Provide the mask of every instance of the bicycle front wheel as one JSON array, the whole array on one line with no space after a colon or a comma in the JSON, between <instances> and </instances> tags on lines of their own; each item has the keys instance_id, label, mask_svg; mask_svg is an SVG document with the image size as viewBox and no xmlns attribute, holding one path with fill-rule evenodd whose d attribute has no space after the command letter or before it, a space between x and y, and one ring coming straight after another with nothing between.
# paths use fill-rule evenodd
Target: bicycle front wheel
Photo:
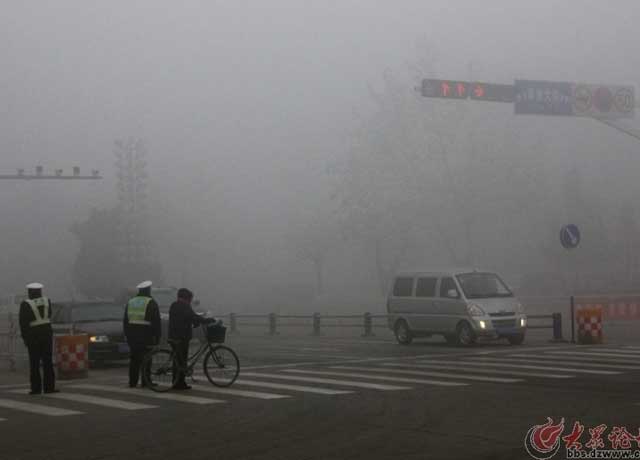
<instances>
[{"instance_id":1,"label":"bicycle front wheel","mask_svg":"<svg viewBox=\"0 0 640 460\"><path fill-rule=\"evenodd\" d=\"M223 345L219 345L212 348L205 358L203 367L205 374L210 382L214 385L220 387L227 387L233 384L239 375L240 368L239 359L232 349Z\"/></svg>"},{"instance_id":2,"label":"bicycle front wheel","mask_svg":"<svg viewBox=\"0 0 640 460\"><path fill-rule=\"evenodd\" d=\"M174 373L174 355L172 351L161 349L156 349L147 354L142 365L142 374L145 385L154 391L159 392L165 392L170 390L175 384L177 377Z\"/></svg>"}]
</instances>

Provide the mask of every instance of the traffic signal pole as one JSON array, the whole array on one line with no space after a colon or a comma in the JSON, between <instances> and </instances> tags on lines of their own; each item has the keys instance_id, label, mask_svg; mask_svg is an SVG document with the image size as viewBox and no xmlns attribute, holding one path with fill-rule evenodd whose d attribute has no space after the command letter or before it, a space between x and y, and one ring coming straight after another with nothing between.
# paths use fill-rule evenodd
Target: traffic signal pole
<instances>
[{"instance_id":1,"label":"traffic signal pole","mask_svg":"<svg viewBox=\"0 0 640 460\"><path fill-rule=\"evenodd\" d=\"M73 167L73 174L69 175L64 175L63 170L59 169L55 170L53 174L44 174L43 166L37 166L34 174L25 174L24 169L18 169L17 174L0 174L0 180L28 180L26 181L35 180L98 180L102 178L98 170L92 170L91 175L80 175L80 167Z\"/></svg>"},{"instance_id":2,"label":"traffic signal pole","mask_svg":"<svg viewBox=\"0 0 640 460\"><path fill-rule=\"evenodd\" d=\"M593 119L597 121L617 130L634 138L637 140L640 140L640 132L616 124L615 120L609 120L598 118Z\"/></svg>"}]
</instances>

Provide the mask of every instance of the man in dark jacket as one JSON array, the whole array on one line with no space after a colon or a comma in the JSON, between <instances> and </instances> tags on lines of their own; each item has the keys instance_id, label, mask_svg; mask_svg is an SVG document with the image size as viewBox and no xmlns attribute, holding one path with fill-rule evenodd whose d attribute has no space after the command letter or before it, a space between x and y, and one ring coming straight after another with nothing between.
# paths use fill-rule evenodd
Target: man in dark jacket
<instances>
[{"instance_id":1,"label":"man in dark jacket","mask_svg":"<svg viewBox=\"0 0 640 460\"><path fill-rule=\"evenodd\" d=\"M189 343L192 337L192 328L201 324L216 321L212 318L203 318L194 312L191 306L193 295L191 291L185 288L180 288L177 294L177 301L171 305L169 313L169 337L172 346L180 362L185 366L188 357ZM173 372L179 375L176 383L174 389L184 390L191 389L191 386L187 385L185 379L185 375L175 368Z\"/></svg>"},{"instance_id":2,"label":"man in dark jacket","mask_svg":"<svg viewBox=\"0 0 640 460\"><path fill-rule=\"evenodd\" d=\"M129 386L133 388L137 386L139 378L141 364L144 357L148 350L153 346L159 343L161 336L161 320L158 305L151 295L152 281L144 281L137 286L138 294L129 300L126 306L123 322L124 333L130 348ZM144 378L141 386L145 386Z\"/></svg>"},{"instance_id":3,"label":"man in dark jacket","mask_svg":"<svg viewBox=\"0 0 640 460\"><path fill-rule=\"evenodd\" d=\"M20 306L19 319L21 334L28 351L30 364L30 384L31 388L29 394L34 395L41 394L44 386L44 393L55 393L55 378L52 361L53 333L51 325L51 304L48 298L42 296L43 285L39 283L32 283L27 286L28 299L22 302ZM44 376L41 380L40 363L42 363Z\"/></svg>"}]
</instances>

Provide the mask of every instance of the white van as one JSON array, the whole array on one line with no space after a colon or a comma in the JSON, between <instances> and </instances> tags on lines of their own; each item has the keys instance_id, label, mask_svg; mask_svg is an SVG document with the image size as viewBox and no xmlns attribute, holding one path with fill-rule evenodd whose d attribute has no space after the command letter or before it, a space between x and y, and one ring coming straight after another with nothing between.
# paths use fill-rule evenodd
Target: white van
<instances>
[{"instance_id":1,"label":"white van","mask_svg":"<svg viewBox=\"0 0 640 460\"><path fill-rule=\"evenodd\" d=\"M449 343L465 346L472 345L479 337L495 339L506 338L512 345L519 345L524 341L527 320L522 305L498 275L491 272L473 270L429 271L406 272L397 274L392 284L387 303L389 326L394 332L397 340L400 344L410 344L414 337L429 337L433 335L443 335Z\"/></svg>"}]
</instances>

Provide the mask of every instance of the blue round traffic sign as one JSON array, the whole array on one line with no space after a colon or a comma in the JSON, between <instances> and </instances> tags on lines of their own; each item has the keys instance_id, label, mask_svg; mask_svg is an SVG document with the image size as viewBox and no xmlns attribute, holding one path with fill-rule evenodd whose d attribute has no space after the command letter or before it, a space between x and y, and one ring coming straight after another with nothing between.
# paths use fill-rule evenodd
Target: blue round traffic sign
<instances>
[{"instance_id":1,"label":"blue round traffic sign","mask_svg":"<svg viewBox=\"0 0 640 460\"><path fill-rule=\"evenodd\" d=\"M577 226L573 224L569 224L562 227L560 234L560 241L562 245L565 249L574 249L579 245L581 237L580 232Z\"/></svg>"}]
</instances>

